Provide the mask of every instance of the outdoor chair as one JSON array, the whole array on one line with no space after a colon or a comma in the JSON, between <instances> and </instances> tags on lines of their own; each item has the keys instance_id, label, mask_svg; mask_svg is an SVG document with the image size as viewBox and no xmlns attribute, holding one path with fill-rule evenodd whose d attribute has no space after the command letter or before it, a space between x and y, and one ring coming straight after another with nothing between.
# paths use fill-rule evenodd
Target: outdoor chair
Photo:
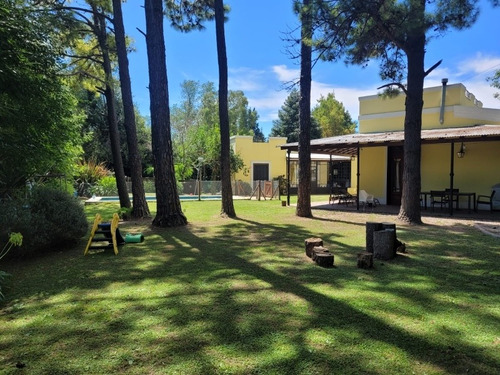
<instances>
[{"instance_id":1,"label":"outdoor chair","mask_svg":"<svg viewBox=\"0 0 500 375\"><path fill-rule=\"evenodd\" d=\"M458 208L458 199L459 189L452 189L452 192L450 188L446 189L445 188L446 198L449 202L451 199L453 205L454 202L456 205L457 210Z\"/></svg>"},{"instance_id":2,"label":"outdoor chair","mask_svg":"<svg viewBox=\"0 0 500 375\"><path fill-rule=\"evenodd\" d=\"M332 186L330 193L329 202L330 204L334 204L334 200L338 200L340 205L342 199L346 197L348 195L347 190L347 188L338 186Z\"/></svg>"},{"instance_id":3,"label":"outdoor chair","mask_svg":"<svg viewBox=\"0 0 500 375\"><path fill-rule=\"evenodd\" d=\"M435 205L439 205L441 209L446 206L448 205L448 195L449 194L444 191L437 191L431 190L430 195L430 202L433 210L434 210Z\"/></svg>"},{"instance_id":4,"label":"outdoor chair","mask_svg":"<svg viewBox=\"0 0 500 375\"><path fill-rule=\"evenodd\" d=\"M360 190L359 193L359 203L363 205L363 209L367 206L372 208L378 206L376 205L380 205L380 203L377 198L376 199L373 195L369 194L364 190Z\"/></svg>"},{"instance_id":5,"label":"outdoor chair","mask_svg":"<svg viewBox=\"0 0 500 375\"><path fill-rule=\"evenodd\" d=\"M490 206L490 212L494 211L493 210L493 198L495 194L496 190L492 190L492 192L490 196L484 195L478 195L477 199L477 203L476 207L480 206L478 205L481 204L485 204Z\"/></svg>"}]
</instances>

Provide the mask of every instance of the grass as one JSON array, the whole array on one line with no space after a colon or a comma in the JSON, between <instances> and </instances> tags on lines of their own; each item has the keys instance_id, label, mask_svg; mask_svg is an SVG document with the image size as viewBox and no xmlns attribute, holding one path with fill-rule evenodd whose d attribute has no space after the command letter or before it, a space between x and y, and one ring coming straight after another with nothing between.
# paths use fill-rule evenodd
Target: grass
<instances>
[{"instance_id":1,"label":"grass","mask_svg":"<svg viewBox=\"0 0 500 375\"><path fill-rule=\"evenodd\" d=\"M398 226L398 237L407 244L408 253L386 262L376 261L373 270L361 270L356 267L356 254L365 247L365 221L393 221L394 217L369 214L317 211L314 219L297 218L292 208L273 201L235 201L238 220L219 218L220 202L183 202L183 208L191 224L183 228L158 229L149 227L149 221L128 222L120 225L121 232L143 232L146 242L122 246L117 257L110 250L83 256L86 238L73 248L21 263L2 265L12 275L12 287L6 291L8 300L0 309L0 373L5 374L432 374L497 374L500 368L500 302L499 239L486 236L466 223L449 224L445 220L420 227ZM335 268L326 269L317 266L304 255L304 239L318 236L335 255ZM101 204L86 207L89 220L98 212L108 219L117 208L115 204ZM25 364L24 369L16 369L16 363Z\"/></svg>"}]
</instances>

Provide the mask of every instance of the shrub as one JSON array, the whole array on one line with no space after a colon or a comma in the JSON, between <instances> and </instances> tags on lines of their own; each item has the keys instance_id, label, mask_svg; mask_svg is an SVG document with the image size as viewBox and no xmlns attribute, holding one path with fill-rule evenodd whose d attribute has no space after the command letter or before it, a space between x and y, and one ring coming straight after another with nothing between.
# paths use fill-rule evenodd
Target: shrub
<instances>
[{"instance_id":1,"label":"shrub","mask_svg":"<svg viewBox=\"0 0 500 375\"><path fill-rule=\"evenodd\" d=\"M155 187L155 183L154 178L144 178L144 181L143 179L145 193L154 193L156 192Z\"/></svg>"},{"instance_id":2,"label":"shrub","mask_svg":"<svg viewBox=\"0 0 500 375\"><path fill-rule=\"evenodd\" d=\"M90 197L91 193L90 188L94 185L104 177L110 175L111 171L108 170L103 163L97 163L93 160L86 162L87 161L82 161L78 164L77 169L77 174L75 177L75 188L79 196L86 196Z\"/></svg>"},{"instance_id":3,"label":"shrub","mask_svg":"<svg viewBox=\"0 0 500 375\"><path fill-rule=\"evenodd\" d=\"M83 207L78 199L63 191L44 187L36 187L28 201L20 200L0 203L0 223L2 227L0 234L0 240L5 242L7 233L14 232L23 233L23 245L14 253L10 253L8 257L24 257L56 249L61 250L67 245L77 242L87 231L88 225Z\"/></svg>"},{"instance_id":4,"label":"shrub","mask_svg":"<svg viewBox=\"0 0 500 375\"><path fill-rule=\"evenodd\" d=\"M129 208L125 207L121 207L117 212L119 218L126 221L131 219L132 218L132 214L133 208L131 207Z\"/></svg>"},{"instance_id":5,"label":"shrub","mask_svg":"<svg viewBox=\"0 0 500 375\"><path fill-rule=\"evenodd\" d=\"M1 303L4 299L4 295L2 291L3 287L4 288L8 277L10 277L10 274L0 270L0 301Z\"/></svg>"},{"instance_id":6,"label":"shrub","mask_svg":"<svg viewBox=\"0 0 500 375\"><path fill-rule=\"evenodd\" d=\"M8 253L13 246L21 246L23 236L19 233L10 233L8 242L4 246L0 252L0 261ZM0 302L4 300L3 290L7 279L10 275L5 272L0 270Z\"/></svg>"},{"instance_id":7,"label":"shrub","mask_svg":"<svg viewBox=\"0 0 500 375\"><path fill-rule=\"evenodd\" d=\"M91 193L96 195L99 196L109 196L118 195L118 192L116 182L116 178L113 176L105 176L97 182L98 183L91 188Z\"/></svg>"}]
</instances>

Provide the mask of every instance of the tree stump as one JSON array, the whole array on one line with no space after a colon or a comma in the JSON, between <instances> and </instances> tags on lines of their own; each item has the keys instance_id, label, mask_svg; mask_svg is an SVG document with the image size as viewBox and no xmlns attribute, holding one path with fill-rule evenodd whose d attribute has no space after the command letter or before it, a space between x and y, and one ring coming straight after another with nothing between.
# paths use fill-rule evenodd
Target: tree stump
<instances>
[{"instance_id":1,"label":"tree stump","mask_svg":"<svg viewBox=\"0 0 500 375\"><path fill-rule=\"evenodd\" d=\"M396 224L392 223L384 222L380 224L382 226L380 230L393 229L395 233L395 236L397 239Z\"/></svg>"},{"instance_id":2,"label":"tree stump","mask_svg":"<svg viewBox=\"0 0 500 375\"><path fill-rule=\"evenodd\" d=\"M334 255L331 253L325 248L321 246L317 246L319 247L314 247L313 250L312 258L319 266L326 267L333 267L334 261Z\"/></svg>"},{"instance_id":3,"label":"tree stump","mask_svg":"<svg viewBox=\"0 0 500 375\"><path fill-rule=\"evenodd\" d=\"M357 256L357 267L359 268L368 269L373 267L373 254L368 252L359 252Z\"/></svg>"},{"instance_id":4,"label":"tree stump","mask_svg":"<svg viewBox=\"0 0 500 375\"><path fill-rule=\"evenodd\" d=\"M394 258L396 254L395 241L396 243L395 230L390 229L383 230L377 231L373 233L373 254L374 258L384 260L388 260Z\"/></svg>"},{"instance_id":5,"label":"tree stump","mask_svg":"<svg viewBox=\"0 0 500 375\"><path fill-rule=\"evenodd\" d=\"M312 252L314 247L321 246L323 246L323 242L321 238L309 238L305 240L305 251L306 255L310 258L312 258L313 253Z\"/></svg>"},{"instance_id":6,"label":"tree stump","mask_svg":"<svg viewBox=\"0 0 500 375\"><path fill-rule=\"evenodd\" d=\"M374 235L373 237L374 232L378 231L382 229L382 223L372 222L366 222L366 251L370 253L374 252L373 245L373 241Z\"/></svg>"},{"instance_id":7,"label":"tree stump","mask_svg":"<svg viewBox=\"0 0 500 375\"><path fill-rule=\"evenodd\" d=\"M406 247L405 243L403 243L396 238L396 244L395 242L396 252L405 253L406 253Z\"/></svg>"},{"instance_id":8,"label":"tree stump","mask_svg":"<svg viewBox=\"0 0 500 375\"><path fill-rule=\"evenodd\" d=\"M312 256L311 257L313 261L316 259L317 254L324 253L330 253L329 250L322 246L314 246L311 252Z\"/></svg>"}]
</instances>

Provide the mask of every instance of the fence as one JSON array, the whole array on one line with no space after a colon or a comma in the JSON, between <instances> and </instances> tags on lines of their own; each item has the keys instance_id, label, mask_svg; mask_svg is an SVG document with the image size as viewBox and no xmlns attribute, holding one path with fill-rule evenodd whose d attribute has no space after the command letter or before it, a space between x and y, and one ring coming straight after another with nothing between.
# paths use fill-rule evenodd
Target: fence
<instances>
[{"instance_id":1,"label":"fence","mask_svg":"<svg viewBox=\"0 0 500 375\"><path fill-rule=\"evenodd\" d=\"M272 198L279 199L279 180L267 181L254 181L253 184L239 180L237 181L232 181L232 191L234 196L262 199ZM178 183L179 195L221 195L221 181L208 181L189 180ZM155 194L155 187L154 178L144 178L144 186L146 194ZM129 192L131 192L131 181L127 178L127 187Z\"/></svg>"}]
</instances>

